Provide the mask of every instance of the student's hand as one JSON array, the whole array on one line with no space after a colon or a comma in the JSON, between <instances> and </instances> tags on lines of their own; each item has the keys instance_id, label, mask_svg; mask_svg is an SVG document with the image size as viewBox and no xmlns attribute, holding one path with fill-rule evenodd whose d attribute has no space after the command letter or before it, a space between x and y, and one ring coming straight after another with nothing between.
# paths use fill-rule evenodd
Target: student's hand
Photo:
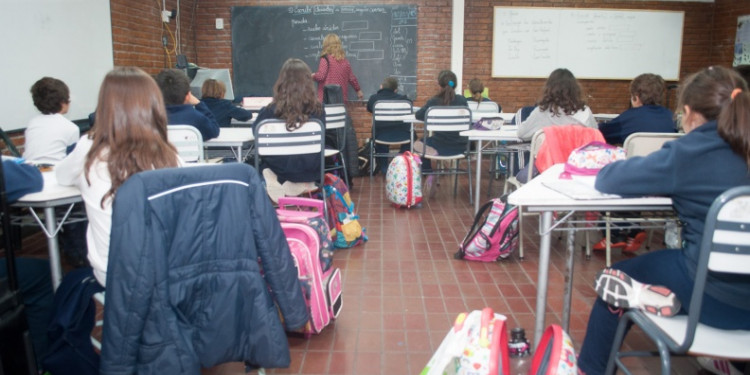
<instances>
[{"instance_id":1,"label":"student's hand","mask_svg":"<svg viewBox=\"0 0 750 375\"><path fill-rule=\"evenodd\" d=\"M357 93L358 98L361 100L363 100L364 96L363 92L360 89Z\"/></svg>"},{"instance_id":2,"label":"student's hand","mask_svg":"<svg viewBox=\"0 0 750 375\"><path fill-rule=\"evenodd\" d=\"M194 106L200 103L200 100L193 95L191 91L188 95L187 102L187 104L190 104Z\"/></svg>"}]
</instances>

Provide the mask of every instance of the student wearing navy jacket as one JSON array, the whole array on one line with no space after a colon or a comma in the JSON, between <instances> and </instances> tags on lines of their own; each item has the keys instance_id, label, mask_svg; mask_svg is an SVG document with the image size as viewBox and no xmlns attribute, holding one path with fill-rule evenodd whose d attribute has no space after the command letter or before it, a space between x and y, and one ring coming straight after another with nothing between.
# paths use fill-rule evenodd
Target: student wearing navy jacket
<instances>
[{"instance_id":1,"label":"student wearing navy jacket","mask_svg":"<svg viewBox=\"0 0 750 375\"><path fill-rule=\"evenodd\" d=\"M601 272L597 280L597 291L602 299L597 299L592 309L578 362L579 368L588 375L603 374L613 342L621 311L608 304L614 292L624 295L630 307L644 309L649 305L665 315L684 313L689 306L706 215L711 204L723 192L733 187L750 184L748 169L750 158L750 121L750 94L744 80L730 69L714 66L689 76L681 85L678 108L683 109L682 126L686 133L683 137L665 144L662 149L644 157L635 157L613 163L603 168L597 176L595 185L598 191L626 196L660 195L670 197L682 223L683 248L654 251L613 264L612 268ZM723 329L750 329L750 277L743 275L714 274L708 278L701 316L701 323ZM666 287L672 292L664 294L664 289L652 286Z\"/></svg>"},{"instance_id":2,"label":"student wearing navy jacket","mask_svg":"<svg viewBox=\"0 0 750 375\"><path fill-rule=\"evenodd\" d=\"M406 139L410 139L411 126L403 121L396 121L392 122L384 121L380 121L376 123L376 132L373 137L378 140L392 142L401 141ZM394 77L386 77L380 87L380 90L369 98L367 105L368 112L372 113L376 102L380 100L407 100L411 102L405 95L397 93L398 85L398 80ZM389 152L389 146L384 144L375 143L375 149L376 153L383 154ZM385 173L388 166L387 158L379 157L378 162L381 172ZM403 144L400 148L400 152L409 151L410 144Z\"/></svg>"},{"instance_id":3,"label":"student wearing navy jacket","mask_svg":"<svg viewBox=\"0 0 750 375\"><path fill-rule=\"evenodd\" d=\"M155 78L158 85L162 92L167 111L169 125L191 125L197 128L200 132L204 142L219 136L220 129L211 110L202 102L193 96L190 90L190 83L188 77L182 70L174 69L165 69L158 74Z\"/></svg>"},{"instance_id":4,"label":"student wearing navy jacket","mask_svg":"<svg viewBox=\"0 0 750 375\"><path fill-rule=\"evenodd\" d=\"M220 127L230 127L232 118L243 122L252 119L253 112L239 107L235 105L229 100L224 98L226 92L226 88L223 82L212 79L207 79L202 86L202 95L201 100L210 110L213 114L217 122Z\"/></svg>"},{"instance_id":5,"label":"student wearing navy jacket","mask_svg":"<svg viewBox=\"0 0 750 375\"><path fill-rule=\"evenodd\" d=\"M675 126L672 112L661 105L665 90L665 83L661 76L653 74L641 74L630 83L631 108L610 121L599 124L599 128L608 144L621 145L630 134L638 132L675 132Z\"/></svg>"}]
</instances>

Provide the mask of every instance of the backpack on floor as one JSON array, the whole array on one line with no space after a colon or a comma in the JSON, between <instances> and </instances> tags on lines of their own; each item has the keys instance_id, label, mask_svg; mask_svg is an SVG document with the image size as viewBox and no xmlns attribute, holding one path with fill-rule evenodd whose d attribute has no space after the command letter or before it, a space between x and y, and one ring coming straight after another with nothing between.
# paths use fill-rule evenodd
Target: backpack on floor
<instances>
[{"instance_id":1,"label":"backpack on floor","mask_svg":"<svg viewBox=\"0 0 750 375\"><path fill-rule=\"evenodd\" d=\"M332 267L324 272L322 268L319 254L321 241L317 231L305 223L291 222L281 222L281 226L286 238L296 267L298 271L298 276L305 300L310 312L310 321L305 327L304 332L307 337L313 333L318 333L334 319L339 315L342 305L342 290L341 275L338 268Z\"/></svg>"},{"instance_id":2,"label":"backpack on floor","mask_svg":"<svg viewBox=\"0 0 750 375\"><path fill-rule=\"evenodd\" d=\"M327 213L326 218L331 231L331 237L334 242L334 247L339 248L349 248L367 241L365 230L358 221L359 218L355 211L355 206L351 198L346 184L339 177L326 172L324 181L323 192L326 202Z\"/></svg>"},{"instance_id":3,"label":"backpack on floor","mask_svg":"<svg viewBox=\"0 0 750 375\"><path fill-rule=\"evenodd\" d=\"M475 310L469 313L462 313L458 315L453 327L448 333L434 354L420 374L425 375L460 374L466 375L473 374L510 374L510 366L508 356L508 342L505 322L507 317L494 313L491 308L486 307L482 310Z\"/></svg>"},{"instance_id":4,"label":"backpack on floor","mask_svg":"<svg viewBox=\"0 0 750 375\"><path fill-rule=\"evenodd\" d=\"M493 262L508 257L518 245L519 230L518 225L518 208L506 203L507 198L494 198L482 205L475 216L474 221L470 230L459 246L459 250L453 258L487 262Z\"/></svg>"},{"instance_id":5,"label":"backpack on floor","mask_svg":"<svg viewBox=\"0 0 750 375\"><path fill-rule=\"evenodd\" d=\"M404 207L409 208L420 204L422 200L421 181L421 161L418 155L407 151L393 158L387 170L386 177L386 197L397 207Z\"/></svg>"},{"instance_id":6,"label":"backpack on floor","mask_svg":"<svg viewBox=\"0 0 750 375\"><path fill-rule=\"evenodd\" d=\"M572 341L567 333L558 325L552 324L546 328L538 345L533 356L529 375L578 375L577 359Z\"/></svg>"},{"instance_id":7,"label":"backpack on floor","mask_svg":"<svg viewBox=\"0 0 750 375\"><path fill-rule=\"evenodd\" d=\"M319 241L319 257L322 270L325 273L332 265L334 249L333 242L330 236L330 230L328 225L324 218L324 206L322 200L302 197L279 197L278 203L279 207L276 211L279 222L298 223L309 225L317 233Z\"/></svg>"}]
</instances>

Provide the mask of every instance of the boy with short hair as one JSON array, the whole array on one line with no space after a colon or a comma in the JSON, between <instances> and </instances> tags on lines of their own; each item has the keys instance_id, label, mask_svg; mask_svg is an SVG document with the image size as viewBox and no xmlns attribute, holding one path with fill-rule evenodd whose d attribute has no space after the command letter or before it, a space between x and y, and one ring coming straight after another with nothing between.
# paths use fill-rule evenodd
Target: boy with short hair
<instances>
[{"instance_id":1,"label":"boy with short hair","mask_svg":"<svg viewBox=\"0 0 750 375\"><path fill-rule=\"evenodd\" d=\"M411 139L411 126L401 121L390 122L388 121L380 121L375 123L375 130L374 139L382 141L393 142ZM386 77L380 87L379 91L371 96L368 101L367 108L368 112L372 113L376 102L380 100L407 100L411 102L405 95L397 93L398 85L398 80L394 77ZM376 153L384 154L389 152L389 145L378 143L374 143ZM387 158L379 157L377 163L384 174L387 170L388 164ZM400 152L404 152L409 150L410 145L407 143L401 145Z\"/></svg>"},{"instance_id":2,"label":"boy with short hair","mask_svg":"<svg viewBox=\"0 0 750 375\"><path fill-rule=\"evenodd\" d=\"M196 127L202 135L204 142L218 136L220 131L220 128L213 114L207 106L197 98L193 96L190 90L190 83L188 77L182 70L174 69L164 69L155 78L157 83L161 90L166 106L169 125L190 125Z\"/></svg>"},{"instance_id":3,"label":"boy with short hair","mask_svg":"<svg viewBox=\"0 0 750 375\"><path fill-rule=\"evenodd\" d=\"M30 90L34 104L41 114L31 119L25 131L25 137L24 158L37 163L55 163L63 159L74 147L80 137L80 128L62 115L67 114L70 104L70 96L68 87L63 81L50 77L44 77L35 83Z\"/></svg>"}]
</instances>

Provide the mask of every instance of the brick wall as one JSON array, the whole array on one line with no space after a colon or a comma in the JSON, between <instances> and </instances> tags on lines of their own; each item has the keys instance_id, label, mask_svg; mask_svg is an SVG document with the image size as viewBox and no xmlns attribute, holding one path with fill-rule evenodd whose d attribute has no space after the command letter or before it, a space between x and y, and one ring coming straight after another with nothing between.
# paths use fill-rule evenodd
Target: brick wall
<instances>
[{"instance_id":1,"label":"brick wall","mask_svg":"<svg viewBox=\"0 0 750 375\"><path fill-rule=\"evenodd\" d=\"M600 0L511 1L466 0L465 21L464 82L475 77L483 80L494 98L508 111L533 103L538 98L544 79L491 78L492 25L493 6L533 6L679 10L685 12L685 25L682 50L681 77L709 64L730 64L737 13L750 12L750 4L744 1L718 0L714 3L668 2L643 2ZM181 19L182 51L191 61L208 68L231 68L231 6L274 6L294 4L319 4L319 1L303 0L181 0ZM111 0L115 65L136 65L154 74L167 65L161 35L169 35L162 27L159 9L160 2L142 1ZM452 0L378 0L356 0L357 4L417 4L419 8L418 73L418 94L416 105L423 104L435 90L435 80L439 70L450 67L451 15ZM628 82L615 80L581 80L593 112L619 113L628 107ZM360 141L370 135L370 117L363 106L353 105L349 107ZM215 30L215 18L223 18L225 26L223 30ZM176 9L176 0L167 0L167 9ZM349 3L354 1L331 0L332 4ZM169 22L170 31L174 32L176 21ZM714 29L714 14L718 22ZM174 44L170 38L169 47L173 48Z\"/></svg>"}]
</instances>

